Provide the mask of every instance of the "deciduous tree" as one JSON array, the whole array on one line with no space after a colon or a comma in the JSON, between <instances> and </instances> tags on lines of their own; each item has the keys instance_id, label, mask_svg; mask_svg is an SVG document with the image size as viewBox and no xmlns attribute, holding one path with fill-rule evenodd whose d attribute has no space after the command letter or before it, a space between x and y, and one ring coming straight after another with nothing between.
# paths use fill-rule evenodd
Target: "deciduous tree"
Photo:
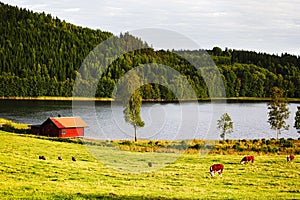
<instances>
[{"instance_id":1,"label":"deciduous tree","mask_svg":"<svg viewBox=\"0 0 300 200\"><path fill-rule=\"evenodd\" d=\"M296 113L295 119L294 128L296 128L298 133L300 133L300 106L298 106L297 109L298 109Z\"/></svg>"},{"instance_id":2,"label":"deciduous tree","mask_svg":"<svg viewBox=\"0 0 300 200\"><path fill-rule=\"evenodd\" d=\"M122 88L126 90L127 91L122 91L123 93L125 92L125 97L123 100L123 104L125 108L123 112L125 121L130 124L134 127L134 140L137 141L137 128L139 127L143 127L145 124L140 115L140 108L142 104L142 98L139 89L135 89L139 83L139 78L136 73L131 73L130 79L127 79L127 83L126 83L125 87ZM126 97L130 96L129 99Z\"/></svg>"},{"instance_id":3,"label":"deciduous tree","mask_svg":"<svg viewBox=\"0 0 300 200\"><path fill-rule=\"evenodd\" d=\"M285 120L289 118L290 113L288 108L287 105L288 104L287 100L283 98L283 90L277 87L273 87L272 89L271 96L271 100L268 104L268 108L269 110L268 117L269 115L268 121L272 129L277 131L277 138L278 140L278 135L281 134L281 129L289 130L289 125L286 124Z\"/></svg>"},{"instance_id":4,"label":"deciduous tree","mask_svg":"<svg viewBox=\"0 0 300 200\"><path fill-rule=\"evenodd\" d=\"M228 113L224 113L221 117L217 122L217 127L220 131L221 129L221 135L220 135L223 140L225 140L226 135L232 133L233 131L233 123L231 119L231 118Z\"/></svg>"}]
</instances>

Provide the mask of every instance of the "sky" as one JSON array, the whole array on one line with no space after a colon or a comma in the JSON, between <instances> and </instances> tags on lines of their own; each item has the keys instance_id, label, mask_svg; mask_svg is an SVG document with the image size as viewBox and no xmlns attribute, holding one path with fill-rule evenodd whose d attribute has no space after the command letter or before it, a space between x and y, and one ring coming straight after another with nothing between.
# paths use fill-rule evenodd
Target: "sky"
<instances>
[{"instance_id":1,"label":"sky","mask_svg":"<svg viewBox=\"0 0 300 200\"><path fill-rule=\"evenodd\" d=\"M264 52L272 54L280 54L285 52L296 55L300 55L300 0L204 0L153 0L149 1L143 0L73 0L2 0L2 2L38 12L44 12L58 18L77 25L111 32L117 35L121 33L148 28L161 29L175 32L184 36L195 42L200 48L207 49L211 49L216 46L223 48L251 50L259 52Z\"/></svg>"}]
</instances>

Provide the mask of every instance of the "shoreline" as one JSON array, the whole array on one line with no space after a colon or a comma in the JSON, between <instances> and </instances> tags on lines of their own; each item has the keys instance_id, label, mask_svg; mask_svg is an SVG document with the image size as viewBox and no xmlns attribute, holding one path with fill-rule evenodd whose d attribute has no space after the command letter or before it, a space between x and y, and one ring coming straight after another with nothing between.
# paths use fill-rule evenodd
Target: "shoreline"
<instances>
[{"instance_id":1,"label":"shoreline","mask_svg":"<svg viewBox=\"0 0 300 200\"><path fill-rule=\"evenodd\" d=\"M257 102L268 102L272 99L271 98L251 97L231 97L227 98L210 98L188 99L172 100L160 99L144 99L143 102L146 103L170 103L187 102L191 102L195 101L202 102L211 102L209 101L218 102L238 103ZM20 100L41 101L86 101L105 102L109 102L118 101L112 98L100 98L78 97L57 97L43 96L41 97L0 97L0 100ZM291 103L300 103L300 98L287 98L287 101Z\"/></svg>"}]
</instances>

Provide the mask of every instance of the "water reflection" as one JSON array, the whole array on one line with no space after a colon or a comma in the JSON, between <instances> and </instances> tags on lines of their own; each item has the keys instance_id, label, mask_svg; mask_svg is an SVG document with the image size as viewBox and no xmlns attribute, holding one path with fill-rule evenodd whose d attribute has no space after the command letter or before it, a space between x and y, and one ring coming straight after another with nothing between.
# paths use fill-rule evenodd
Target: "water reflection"
<instances>
[{"instance_id":1,"label":"water reflection","mask_svg":"<svg viewBox=\"0 0 300 200\"><path fill-rule=\"evenodd\" d=\"M144 139L191 139L195 138L216 139L220 139L219 133L216 129L216 122L223 112L228 112L234 123L234 132L226 137L229 139L275 138L276 134L275 130L270 130L270 126L267 122L268 112L266 103L230 103L226 104L222 103L218 104L206 103L183 103L185 104L173 103L162 104L160 103L144 103L141 109L142 118L145 122L145 127L138 129L138 137ZM86 137L108 139L133 139L133 128L124 121L122 113L123 109L121 105L117 106L107 102L81 102L77 107L75 114L80 116L90 125L86 130ZM0 117L10 119L20 123L39 124L49 117L55 117L59 115L66 116L73 116L72 106L72 102L68 101L40 101L0 100ZM290 118L286 121L290 126L289 131L283 131L279 137L292 138L298 138L299 135L293 126L295 114L298 105L292 102L289 106L291 113Z\"/></svg>"}]
</instances>

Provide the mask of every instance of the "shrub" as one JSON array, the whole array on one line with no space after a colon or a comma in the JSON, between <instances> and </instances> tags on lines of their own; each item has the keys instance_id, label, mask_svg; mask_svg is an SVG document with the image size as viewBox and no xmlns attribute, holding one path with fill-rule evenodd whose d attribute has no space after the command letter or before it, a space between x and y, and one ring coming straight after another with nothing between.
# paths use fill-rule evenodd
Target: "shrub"
<instances>
[{"instance_id":1,"label":"shrub","mask_svg":"<svg viewBox=\"0 0 300 200\"><path fill-rule=\"evenodd\" d=\"M255 139L251 142L254 144L258 142L258 141L259 140Z\"/></svg>"},{"instance_id":2,"label":"shrub","mask_svg":"<svg viewBox=\"0 0 300 200\"><path fill-rule=\"evenodd\" d=\"M187 141L182 141L178 144L174 143L168 145L167 148L170 149L184 150L188 148L189 146L190 145L185 142Z\"/></svg>"},{"instance_id":3,"label":"shrub","mask_svg":"<svg viewBox=\"0 0 300 200\"><path fill-rule=\"evenodd\" d=\"M226 151L231 148L229 147L231 146L225 145L227 146L224 146L223 145L222 150Z\"/></svg>"},{"instance_id":4,"label":"shrub","mask_svg":"<svg viewBox=\"0 0 300 200\"><path fill-rule=\"evenodd\" d=\"M196 144L192 146L189 148L194 149L198 150L201 149L202 145L200 144Z\"/></svg>"},{"instance_id":5,"label":"shrub","mask_svg":"<svg viewBox=\"0 0 300 200\"><path fill-rule=\"evenodd\" d=\"M272 152L272 149L269 145L267 146L268 152Z\"/></svg>"},{"instance_id":6,"label":"shrub","mask_svg":"<svg viewBox=\"0 0 300 200\"><path fill-rule=\"evenodd\" d=\"M237 150L241 152L243 152L245 149L246 148L240 147L239 146Z\"/></svg>"},{"instance_id":7,"label":"shrub","mask_svg":"<svg viewBox=\"0 0 300 200\"><path fill-rule=\"evenodd\" d=\"M2 126L2 130L8 132L23 134L24 134L28 133L29 129L21 128L17 128L11 124L3 124Z\"/></svg>"},{"instance_id":8,"label":"shrub","mask_svg":"<svg viewBox=\"0 0 300 200\"><path fill-rule=\"evenodd\" d=\"M280 144L284 144L285 143L285 139L284 138L280 138L279 142L280 140Z\"/></svg>"},{"instance_id":9,"label":"shrub","mask_svg":"<svg viewBox=\"0 0 300 200\"><path fill-rule=\"evenodd\" d=\"M122 145L126 145L130 146L132 144L131 141L125 140L127 141L125 141L118 143Z\"/></svg>"},{"instance_id":10,"label":"shrub","mask_svg":"<svg viewBox=\"0 0 300 200\"><path fill-rule=\"evenodd\" d=\"M111 142L105 142L107 143L103 143L105 144L101 146L111 147L114 147L115 145Z\"/></svg>"},{"instance_id":11,"label":"shrub","mask_svg":"<svg viewBox=\"0 0 300 200\"><path fill-rule=\"evenodd\" d=\"M184 140L183 139L180 143L180 144L185 146L189 146L189 144Z\"/></svg>"},{"instance_id":12,"label":"shrub","mask_svg":"<svg viewBox=\"0 0 300 200\"><path fill-rule=\"evenodd\" d=\"M283 147L279 147L279 151L284 151L284 148Z\"/></svg>"},{"instance_id":13,"label":"shrub","mask_svg":"<svg viewBox=\"0 0 300 200\"><path fill-rule=\"evenodd\" d=\"M261 151L266 153L267 151L268 153L268 148L269 147L265 146L261 148Z\"/></svg>"},{"instance_id":14,"label":"shrub","mask_svg":"<svg viewBox=\"0 0 300 200\"><path fill-rule=\"evenodd\" d=\"M251 151L258 152L259 150L259 149L253 146L251 149Z\"/></svg>"},{"instance_id":15,"label":"shrub","mask_svg":"<svg viewBox=\"0 0 300 200\"><path fill-rule=\"evenodd\" d=\"M288 140L286 140L283 145L283 147L285 147L289 148L294 146L292 142Z\"/></svg>"},{"instance_id":16,"label":"shrub","mask_svg":"<svg viewBox=\"0 0 300 200\"><path fill-rule=\"evenodd\" d=\"M272 150L271 148L271 152L273 153L277 153L278 151L278 150L275 146Z\"/></svg>"},{"instance_id":17,"label":"shrub","mask_svg":"<svg viewBox=\"0 0 300 200\"><path fill-rule=\"evenodd\" d=\"M6 124L2 125L2 130L5 131L10 132L14 132L14 127L9 124Z\"/></svg>"},{"instance_id":18,"label":"shrub","mask_svg":"<svg viewBox=\"0 0 300 200\"><path fill-rule=\"evenodd\" d=\"M239 142L235 143L232 147L234 149L238 149L240 147L240 143Z\"/></svg>"},{"instance_id":19,"label":"shrub","mask_svg":"<svg viewBox=\"0 0 300 200\"><path fill-rule=\"evenodd\" d=\"M164 144L160 141L156 141L155 144L155 146L160 147L164 147L168 144L164 143Z\"/></svg>"},{"instance_id":20,"label":"shrub","mask_svg":"<svg viewBox=\"0 0 300 200\"><path fill-rule=\"evenodd\" d=\"M204 151L205 149L208 150L212 150L217 148L213 145L203 145L202 149L203 147Z\"/></svg>"}]
</instances>

